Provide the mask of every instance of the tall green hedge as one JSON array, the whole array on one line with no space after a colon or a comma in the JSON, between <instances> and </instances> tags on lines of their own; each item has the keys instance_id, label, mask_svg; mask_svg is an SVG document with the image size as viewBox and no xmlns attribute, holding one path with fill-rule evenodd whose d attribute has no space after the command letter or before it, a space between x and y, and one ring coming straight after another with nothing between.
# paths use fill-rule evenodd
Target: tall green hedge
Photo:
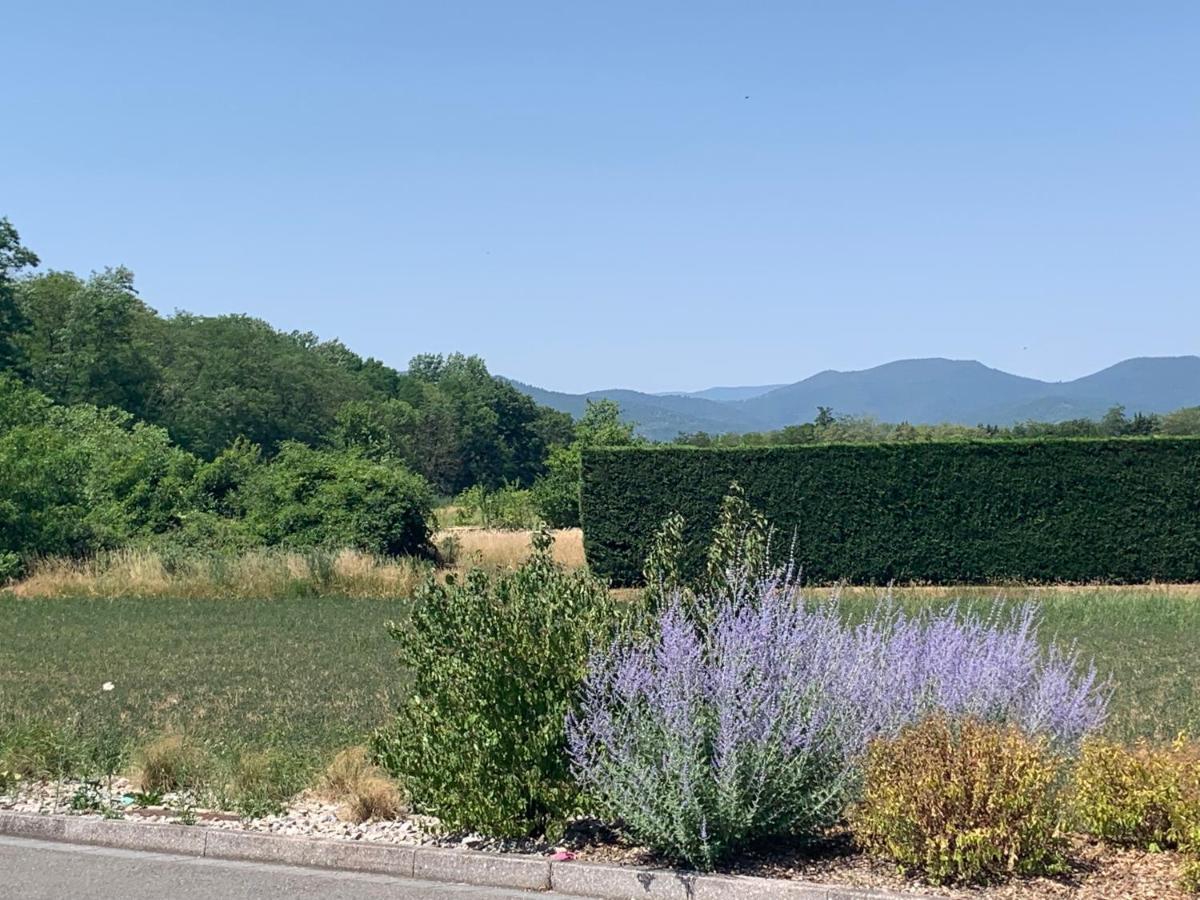
<instances>
[{"instance_id":1,"label":"tall green hedge","mask_svg":"<svg viewBox=\"0 0 1200 900\"><path fill-rule=\"evenodd\" d=\"M776 528L774 552L794 556L809 581L968 583L998 581L1200 581L1200 440L1188 437L1102 440L1056 440L714 449L675 447L594 449L583 454L581 512L587 558L595 571L621 585L637 583L653 531L672 510L686 517L684 574L700 572L705 541L715 521L720 500L735 479Z\"/></svg>"}]
</instances>

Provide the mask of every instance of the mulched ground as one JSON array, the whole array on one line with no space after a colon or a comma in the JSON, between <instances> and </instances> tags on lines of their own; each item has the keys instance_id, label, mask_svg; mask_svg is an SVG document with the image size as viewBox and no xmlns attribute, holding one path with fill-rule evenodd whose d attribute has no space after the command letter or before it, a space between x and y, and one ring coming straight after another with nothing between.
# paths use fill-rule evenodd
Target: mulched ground
<instances>
[{"instance_id":1,"label":"mulched ground","mask_svg":"<svg viewBox=\"0 0 1200 900\"><path fill-rule=\"evenodd\" d=\"M966 887L932 886L898 873L893 866L871 860L856 851L845 833L833 832L824 840L814 843L761 849L720 870L724 873L759 876L898 892L943 896L957 900L1061 900L1195 900L1195 896L1182 892L1177 885L1184 857L1175 851L1154 853L1114 848L1083 838L1074 838L1068 857L1070 871L1057 877L1017 878L999 884ZM647 851L624 843L602 828L572 849L578 860L642 866L659 866L664 864Z\"/></svg>"}]
</instances>

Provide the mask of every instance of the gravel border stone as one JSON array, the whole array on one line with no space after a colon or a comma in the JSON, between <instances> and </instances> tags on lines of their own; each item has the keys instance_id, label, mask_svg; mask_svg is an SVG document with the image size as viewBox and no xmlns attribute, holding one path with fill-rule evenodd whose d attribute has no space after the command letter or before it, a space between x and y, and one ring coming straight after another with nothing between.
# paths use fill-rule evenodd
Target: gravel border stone
<instances>
[{"instance_id":1,"label":"gravel border stone","mask_svg":"<svg viewBox=\"0 0 1200 900\"><path fill-rule=\"evenodd\" d=\"M919 895L878 892L756 877L709 875L666 869L643 869L582 862L499 855L474 851L326 840L200 827L0 811L0 835L141 850L207 858L262 862L317 868L351 870L428 880L559 893L610 900L783 900L937 900Z\"/></svg>"}]
</instances>

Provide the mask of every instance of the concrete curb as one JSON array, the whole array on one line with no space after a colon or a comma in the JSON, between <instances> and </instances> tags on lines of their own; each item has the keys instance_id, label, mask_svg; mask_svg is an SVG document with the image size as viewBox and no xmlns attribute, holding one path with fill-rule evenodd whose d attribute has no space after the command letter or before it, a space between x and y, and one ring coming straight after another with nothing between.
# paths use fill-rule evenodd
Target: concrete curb
<instances>
[{"instance_id":1,"label":"concrete curb","mask_svg":"<svg viewBox=\"0 0 1200 900\"><path fill-rule=\"evenodd\" d=\"M223 829L0 811L0 835L210 858L367 872L409 878L558 893L607 900L846 900L937 900L926 895L889 893L777 879L740 876L707 875L668 869L648 869L578 862L554 862L544 858L447 849L295 837Z\"/></svg>"}]
</instances>

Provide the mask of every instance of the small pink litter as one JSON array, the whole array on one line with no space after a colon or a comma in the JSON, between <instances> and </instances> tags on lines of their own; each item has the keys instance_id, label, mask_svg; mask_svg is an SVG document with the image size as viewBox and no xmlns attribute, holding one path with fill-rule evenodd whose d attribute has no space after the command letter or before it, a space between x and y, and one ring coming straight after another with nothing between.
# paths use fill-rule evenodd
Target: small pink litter
<instances>
[{"instance_id":1,"label":"small pink litter","mask_svg":"<svg viewBox=\"0 0 1200 900\"><path fill-rule=\"evenodd\" d=\"M576 855L570 851L557 851L549 857L553 861L570 861L575 859Z\"/></svg>"}]
</instances>

